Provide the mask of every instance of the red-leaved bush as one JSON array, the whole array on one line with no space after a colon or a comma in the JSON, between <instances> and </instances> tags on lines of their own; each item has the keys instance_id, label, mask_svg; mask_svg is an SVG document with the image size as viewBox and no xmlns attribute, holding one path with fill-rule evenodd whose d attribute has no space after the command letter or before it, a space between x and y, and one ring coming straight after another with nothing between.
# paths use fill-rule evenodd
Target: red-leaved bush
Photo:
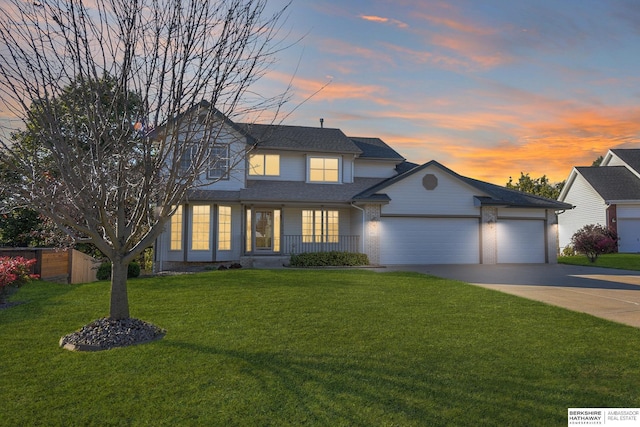
<instances>
[{"instance_id":1,"label":"red-leaved bush","mask_svg":"<svg viewBox=\"0 0 640 427\"><path fill-rule=\"evenodd\" d=\"M599 224L590 224L583 227L574 233L571 240L574 248L576 252L585 254L591 262L596 262L598 255L617 252L617 246L618 236L614 231Z\"/></svg>"},{"instance_id":2,"label":"red-leaved bush","mask_svg":"<svg viewBox=\"0 0 640 427\"><path fill-rule=\"evenodd\" d=\"M36 263L36 259L31 259L29 260L22 257L0 257L0 302L3 302L7 295L10 288L16 288L22 286L30 280L38 278L38 275L30 274L30 267Z\"/></svg>"}]
</instances>

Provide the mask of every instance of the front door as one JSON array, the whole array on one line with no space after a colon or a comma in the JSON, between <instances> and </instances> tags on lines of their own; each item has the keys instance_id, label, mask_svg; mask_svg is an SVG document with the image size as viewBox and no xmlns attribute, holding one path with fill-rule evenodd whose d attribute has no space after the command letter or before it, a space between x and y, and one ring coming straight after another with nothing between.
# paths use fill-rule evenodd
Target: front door
<instances>
[{"instance_id":1,"label":"front door","mask_svg":"<svg viewBox=\"0 0 640 427\"><path fill-rule=\"evenodd\" d=\"M274 215L273 210L256 210L255 215L255 245L257 251L274 251Z\"/></svg>"},{"instance_id":2,"label":"front door","mask_svg":"<svg viewBox=\"0 0 640 427\"><path fill-rule=\"evenodd\" d=\"M251 209L247 209L246 224L246 248L247 252L260 253L270 252L275 253L280 253L281 217L281 209L260 208L255 210Z\"/></svg>"}]
</instances>

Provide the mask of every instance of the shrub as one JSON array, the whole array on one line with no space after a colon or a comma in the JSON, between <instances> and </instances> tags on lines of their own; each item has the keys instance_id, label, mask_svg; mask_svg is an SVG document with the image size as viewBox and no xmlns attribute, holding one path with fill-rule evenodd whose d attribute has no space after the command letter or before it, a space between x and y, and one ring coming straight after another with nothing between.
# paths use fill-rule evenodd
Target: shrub
<instances>
[{"instance_id":1,"label":"shrub","mask_svg":"<svg viewBox=\"0 0 640 427\"><path fill-rule=\"evenodd\" d=\"M134 278L139 277L141 270L140 264L136 262L131 262L128 266L128 270L127 277L130 278Z\"/></svg>"},{"instance_id":2,"label":"shrub","mask_svg":"<svg viewBox=\"0 0 640 427\"><path fill-rule=\"evenodd\" d=\"M103 262L98 269L96 276L98 280L107 280L111 278L111 262ZM137 262L132 262L128 266L127 278L132 278L139 277L141 269L140 266Z\"/></svg>"},{"instance_id":3,"label":"shrub","mask_svg":"<svg viewBox=\"0 0 640 427\"><path fill-rule=\"evenodd\" d=\"M573 247L570 245L566 245L568 246L565 246L561 253L561 256L565 256L566 257L575 255L575 251Z\"/></svg>"},{"instance_id":4,"label":"shrub","mask_svg":"<svg viewBox=\"0 0 640 427\"><path fill-rule=\"evenodd\" d=\"M111 263L109 262L103 262L98 268L96 276L98 280L106 280L110 279L111 275Z\"/></svg>"},{"instance_id":5,"label":"shrub","mask_svg":"<svg viewBox=\"0 0 640 427\"><path fill-rule=\"evenodd\" d=\"M28 260L22 257L17 257L13 258L9 257L0 257L0 301L3 303L11 288L15 289L25 284L30 280L38 278L38 275L30 274L30 267L36 263L36 259L32 259Z\"/></svg>"},{"instance_id":6,"label":"shrub","mask_svg":"<svg viewBox=\"0 0 640 427\"><path fill-rule=\"evenodd\" d=\"M329 252L322 252L295 254L291 256L290 262L290 266L297 267L335 266L356 266L369 265L367 254L347 252L331 251Z\"/></svg>"},{"instance_id":7,"label":"shrub","mask_svg":"<svg viewBox=\"0 0 640 427\"><path fill-rule=\"evenodd\" d=\"M598 224L591 224L583 227L574 233L571 240L572 246L576 252L585 254L588 258L590 262L596 262L598 255L617 252L617 244L618 238L616 233L610 229Z\"/></svg>"}]
</instances>

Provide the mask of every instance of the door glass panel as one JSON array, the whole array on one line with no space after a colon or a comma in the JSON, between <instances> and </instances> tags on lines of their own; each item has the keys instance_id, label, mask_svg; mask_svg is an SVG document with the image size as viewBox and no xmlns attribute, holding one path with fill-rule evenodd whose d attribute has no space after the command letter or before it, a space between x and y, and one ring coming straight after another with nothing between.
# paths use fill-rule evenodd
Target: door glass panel
<instances>
[{"instance_id":1,"label":"door glass panel","mask_svg":"<svg viewBox=\"0 0 640 427\"><path fill-rule=\"evenodd\" d=\"M273 211L256 211L255 217L256 241L256 250L272 250L273 246Z\"/></svg>"}]
</instances>

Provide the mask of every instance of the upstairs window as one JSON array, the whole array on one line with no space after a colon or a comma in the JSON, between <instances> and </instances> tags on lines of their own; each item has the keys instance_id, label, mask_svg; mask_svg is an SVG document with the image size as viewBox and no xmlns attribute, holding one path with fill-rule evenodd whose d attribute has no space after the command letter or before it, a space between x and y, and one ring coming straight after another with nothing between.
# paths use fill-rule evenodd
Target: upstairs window
<instances>
[{"instance_id":1,"label":"upstairs window","mask_svg":"<svg viewBox=\"0 0 640 427\"><path fill-rule=\"evenodd\" d=\"M207 177L210 179L228 178L227 173L229 169L229 147L226 145L214 145L210 148L209 157L209 165L207 173Z\"/></svg>"},{"instance_id":2,"label":"upstairs window","mask_svg":"<svg viewBox=\"0 0 640 427\"><path fill-rule=\"evenodd\" d=\"M249 175L254 176L280 176L280 156L276 154L251 154L249 158Z\"/></svg>"},{"instance_id":3,"label":"upstairs window","mask_svg":"<svg viewBox=\"0 0 640 427\"><path fill-rule=\"evenodd\" d=\"M211 145L207 153L207 168L206 170L208 179L217 179L226 178L229 168L229 147L226 145ZM183 173L193 172L192 168L197 167L194 163L198 158L200 146L197 144L190 144L185 150L180 160L180 168Z\"/></svg>"},{"instance_id":4,"label":"upstairs window","mask_svg":"<svg viewBox=\"0 0 640 427\"><path fill-rule=\"evenodd\" d=\"M194 161L197 154L198 146L194 144L189 144L185 149L180 160L180 169L183 174L189 172L192 167Z\"/></svg>"},{"instance_id":5,"label":"upstairs window","mask_svg":"<svg viewBox=\"0 0 640 427\"><path fill-rule=\"evenodd\" d=\"M308 162L309 168L309 182L339 182L339 158L335 157L310 157Z\"/></svg>"}]
</instances>

